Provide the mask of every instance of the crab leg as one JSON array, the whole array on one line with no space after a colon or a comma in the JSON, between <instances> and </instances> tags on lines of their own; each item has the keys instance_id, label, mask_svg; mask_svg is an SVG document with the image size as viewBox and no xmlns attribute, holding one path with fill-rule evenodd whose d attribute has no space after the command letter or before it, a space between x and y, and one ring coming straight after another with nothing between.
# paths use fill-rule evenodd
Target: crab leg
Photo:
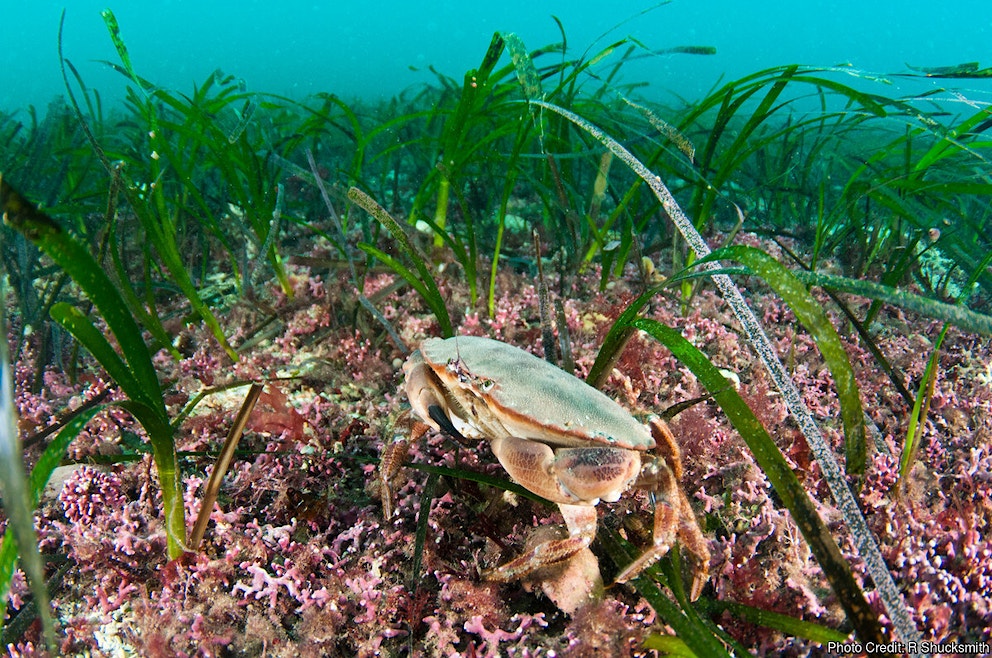
<instances>
[{"instance_id":1,"label":"crab leg","mask_svg":"<svg viewBox=\"0 0 992 658\"><path fill-rule=\"evenodd\" d=\"M679 487L674 487L674 491L668 490L675 500L656 497L653 545L624 569L616 578L616 582L623 583L635 578L645 569L668 553L677 533L681 546L691 555L692 565L692 581L690 585L690 599L695 600L699 597L705 584L708 580L710 555L704 535L695 521L694 514L688 499Z\"/></svg>"},{"instance_id":2,"label":"crab leg","mask_svg":"<svg viewBox=\"0 0 992 658\"><path fill-rule=\"evenodd\" d=\"M559 508L565 520L569 533L567 538L547 541L539 544L516 558L482 574L485 579L502 582L508 582L520 579L541 568L560 562L569 558L590 545L596 534L597 520L596 508L588 505L571 505L559 503Z\"/></svg>"},{"instance_id":3,"label":"crab leg","mask_svg":"<svg viewBox=\"0 0 992 658\"><path fill-rule=\"evenodd\" d=\"M679 497L680 491L672 470L660 459L645 465L638 487L649 489L655 508L654 516L653 545L626 567L616 578L616 582L623 583L638 576L642 571L665 555L669 551L675 537L678 526L681 505Z\"/></svg>"},{"instance_id":4,"label":"crab leg","mask_svg":"<svg viewBox=\"0 0 992 658\"><path fill-rule=\"evenodd\" d=\"M383 509L384 518L390 519L395 509L395 503L394 484L398 474L406 462L410 446L415 441L419 440L430 428L427 424L417 421L413 421L408 437L398 437L391 443L384 446L380 458L378 473L380 484L380 493ZM403 420L410 420L408 417Z\"/></svg>"},{"instance_id":5,"label":"crab leg","mask_svg":"<svg viewBox=\"0 0 992 658\"><path fill-rule=\"evenodd\" d=\"M679 529L678 535L681 546L691 554L693 562L692 568L693 576L690 588L690 599L695 600L700 596L709 576L709 564L711 556L707 546L707 541L694 517L694 513L687 497L683 491L679 489L681 507Z\"/></svg>"},{"instance_id":6,"label":"crab leg","mask_svg":"<svg viewBox=\"0 0 992 658\"><path fill-rule=\"evenodd\" d=\"M698 598L708 578L710 556L704 535L696 522L690 502L678 483L682 476L682 467L678 447L668 427L661 420L653 419L650 425L657 446L655 459L645 464L638 482L638 486L649 490L655 506L653 545L624 569L615 580L621 583L633 579L645 569L668 553L677 533L682 546L691 554L693 576L690 588L690 598L694 600Z\"/></svg>"}]
</instances>

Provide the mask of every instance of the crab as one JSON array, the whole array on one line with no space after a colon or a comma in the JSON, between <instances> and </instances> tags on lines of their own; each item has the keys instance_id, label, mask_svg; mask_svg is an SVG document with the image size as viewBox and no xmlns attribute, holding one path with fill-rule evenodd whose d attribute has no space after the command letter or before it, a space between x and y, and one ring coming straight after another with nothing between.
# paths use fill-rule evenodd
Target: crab
<instances>
[{"instance_id":1,"label":"crab","mask_svg":"<svg viewBox=\"0 0 992 658\"><path fill-rule=\"evenodd\" d=\"M665 422L652 417L646 426L635 420L624 408L597 389L532 354L502 342L482 337L459 336L446 339L428 339L404 362L405 388L413 413L424 422L411 437L388 446L380 466L385 516L392 516L392 481L406 457L408 443L432 428L458 439L486 439L502 467L518 485L557 504L569 532L566 537L544 541L517 557L483 573L485 579L506 582L523 579L538 570L565 561L587 548L595 538L598 520L596 506L600 501L615 502L630 488L647 489L655 508L652 545L615 577L618 583L633 579L668 552L676 537L692 558L691 599L697 599L708 578L709 551L687 497L681 487L682 469L679 449Z\"/></svg>"}]
</instances>

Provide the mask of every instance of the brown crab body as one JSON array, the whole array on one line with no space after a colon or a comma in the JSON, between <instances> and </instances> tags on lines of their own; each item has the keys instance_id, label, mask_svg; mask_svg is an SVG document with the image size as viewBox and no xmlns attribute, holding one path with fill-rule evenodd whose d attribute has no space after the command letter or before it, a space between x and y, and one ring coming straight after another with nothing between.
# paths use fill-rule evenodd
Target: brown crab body
<instances>
[{"instance_id":1,"label":"brown crab body","mask_svg":"<svg viewBox=\"0 0 992 658\"><path fill-rule=\"evenodd\" d=\"M615 501L632 485L650 490L656 504L653 546L624 570L616 580L627 581L666 553L677 535L695 559L692 595L697 597L706 579L709 556L704 538L678 482L682 472L678 448L665 424L654 418L647 428L605 394L524 350L487 338L462 336L445 339L429 339L404 363L405 387L414 414L435 429L457 436L487 439L505 471L523 487L558 504L569 531L567 538L549 540L487 573L487 578L504 581L519 579L543 567L567 559L586 548L595 537L597 518L595 507L600 500Z\"/></svg>"}]
</instances>

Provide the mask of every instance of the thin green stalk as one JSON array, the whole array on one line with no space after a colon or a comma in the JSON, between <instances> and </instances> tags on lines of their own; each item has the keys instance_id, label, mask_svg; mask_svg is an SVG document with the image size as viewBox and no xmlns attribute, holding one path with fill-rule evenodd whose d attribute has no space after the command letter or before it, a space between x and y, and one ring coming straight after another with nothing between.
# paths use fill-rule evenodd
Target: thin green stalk
<instances>
[{"instance_id":1,"label":"thin green stalk","mask_svg":"<svg viewBox=\"0 0 992 658\"><path fill-rule=\"evenodd\" d=\"M418 275L415 275L396 260L370 245L358 245L361 249L381 260L411 284L421 295L439 322L442 337L450 337L455 334L443 299L435 281L427 265L427 259L419 253L403 229L386 210L367 194L357 188L353 187L348 190L348 198L379 221L391 234L408 260L413 262Z\"/></svg>"},{"instance_id":2,"label":"thin green stalk","mask_svg":"<svg viewBox=\"0 0 992 658\"><path fill-rule=\"evenodd\" d=\"M169 210L161 180L164 171L161 162L161 154L170 149L159 125L157 111L145 87L146 83L135 73L126 46L121 38L119 25L112 11L107 9L101 12L126 74L138 90L143 103L149 125L148 133L152 152L148 160L152 192L147 202L131 191L131 185L125 185L124 190L158 256L162 259L169 273L194 310L208 327L222 348L232 361L238 361L238 355L229 344L215 316L202 300L185 267L177 242L177 231L173 212Z\"/></svg>"},{"instance_id":3,"label":"thin green stalk","mask_svg":"<svg viewBox=\"0 0 992 658\"><path fill-rule=\"evenodd\" d=\"M915 461L936 383L940 351L941 346L951 325L946 323L935 342L920 384L910 416L900 462L898 487L902 490L907 486L908 477Z\"/></svg>"},{"instance_id":4,"label":"thin green stalk","mask_svg":"<svg viewBox=\"0 0 992 658\"><path fill-rule=\"evenodd\" d=\"M440 248L443 244L442 234L446 229L448 208L449 204L450 180L442 171L438 185L434 222L436 227L433 243L434 248Z\"/></svg>"}]
</instances>

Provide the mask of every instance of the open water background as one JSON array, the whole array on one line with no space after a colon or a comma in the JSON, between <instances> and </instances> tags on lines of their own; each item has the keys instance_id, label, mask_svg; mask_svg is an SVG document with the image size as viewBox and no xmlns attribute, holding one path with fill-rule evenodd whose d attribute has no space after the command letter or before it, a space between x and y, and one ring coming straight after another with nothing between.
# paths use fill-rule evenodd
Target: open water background
<instances>
[{"instance_id":1,"label":"open water background","mask_svg":"<svg viewBox=\"0 0 992 658\"><path fill-rule=\"evenodd\" d=\"M829 66L846 62L863 71L884 74L906 72L906 65L933 67L977 61L984 67L992 66L992 13L985 2L871 2L801 2L782 0L676 0L670 3L578 0L477 2L446 0L425 2L343 0L338 2L196 0L27 2L4 0L0 33L0 109L17 110L32 104L41 109L63 92L57 57L59 14L66 7L64 53L109 106L122 97L126 80L99 61L119 62L99 12L108 6L115 12L138 74L157 84L186 93L217 69L244 79L249 90L301 97L326 91L350 100L387 98L434 77L428 66L457 79L480 62L494 31L517 32L531 50L561 40L552 14L564 23L570 54L593 53L628 34L657 50L682 45L716 46L716 56L667 55L646 57L627 64L623 80L649 82L642 94L659 101L698 100L723 77L727 81L767 67L793 63ZM906 81L892 77L894 85L876 90L890 96L949 85L988 99L989 81Z\"/></svg>"}]
</instances>

